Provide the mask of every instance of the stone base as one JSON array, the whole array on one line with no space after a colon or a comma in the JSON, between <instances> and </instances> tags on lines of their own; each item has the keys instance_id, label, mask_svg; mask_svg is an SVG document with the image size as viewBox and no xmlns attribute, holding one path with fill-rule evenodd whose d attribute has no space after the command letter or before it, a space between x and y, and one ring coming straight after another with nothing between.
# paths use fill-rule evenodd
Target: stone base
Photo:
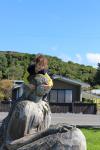
<instances>
[{"instance_id":1,"label":"stone base","mask_svg":"<svg viewBox=\"0 0 100 150\"><path fill-rule=\"evenodd\" d=\"M86 141L85 137L81 131L81 130L75 127L65 124L57 124L52 126L48 129L44 131L38 133L34 135L35 134L28 135L24 137L17 140L11 142L6 145L7 149L12 150L86 150Z\"/></svg>"}]
</instances>

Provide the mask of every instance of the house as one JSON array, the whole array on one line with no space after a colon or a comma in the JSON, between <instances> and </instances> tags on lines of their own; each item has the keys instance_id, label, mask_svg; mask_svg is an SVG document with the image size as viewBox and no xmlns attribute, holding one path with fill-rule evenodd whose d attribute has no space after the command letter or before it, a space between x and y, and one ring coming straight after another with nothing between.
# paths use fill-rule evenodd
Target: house
<instances>
[{"instance_id":1,"label":"house","mask_svg":"<svg viewBox=\"0 0 100 150\"><path fill-rule=\"evenodd\" d=\"M23 80L13 80L13 84L12 93L12 100L15 101L22 95L23 91L23 86L22 86L24 82Z\"/></svg>"},{"instance_id":2,"label":"house","mask_svg":"<svg viewBox=\"0 0 100 150\"><path fill-rule=\"evenodd\" d=\"M49 102L52 103L67 103L78 102L82 102L82 91L81 93L83 87L87 88L91 86L90 85L85 83L83 83L79 81L70 79L59 75L55 75L54 77L53 75L53 81L54 85L49 95Z\"/></svg>"},{"instance_id":3,"label":"house","mask_svg":"<svg viewBox=\"0 0 100 150\"><path fill-rule=\"evenodd\" d=\"M79 81L70 79L59 75L54 75L53 78L53 82L54 84L52 89L49 94L48 99L50 104L51 110L54 113L64 113L68 112L75 113L81 113L92 114L96 114L96 104L84 103L82 101L82 97L83 97L82 93L82 89L84 89L85 87L85 89L90 87L90 85Z\"/></svg>"}]
</instances>

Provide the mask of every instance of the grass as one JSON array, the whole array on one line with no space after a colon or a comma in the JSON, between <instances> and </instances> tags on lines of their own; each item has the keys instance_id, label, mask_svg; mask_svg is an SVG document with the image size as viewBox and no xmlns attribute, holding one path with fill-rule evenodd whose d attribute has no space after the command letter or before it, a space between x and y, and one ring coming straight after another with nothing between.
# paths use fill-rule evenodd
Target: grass
<instances>
[{"instance_id":1,"label":"grass","mask_svg":"<svg viewBox=\"0 0 100 150\"><path fill-rule=\"evenodd\" d=\"M95 103L99 104L100 102L100 98L96 98L92 101Z\"/></svg>"},{"instance_id":2,"label":"grass","mask_svg":"<svg viewBox=\"0 0 100 150\"><path fill-rule=\"evenodd\" d=\"M100 129L95 129L91 128L87 129L83 128L84 129L81 129L86 138L87 146L87 150L100 150Z\"/></svg>"}]
</instances>

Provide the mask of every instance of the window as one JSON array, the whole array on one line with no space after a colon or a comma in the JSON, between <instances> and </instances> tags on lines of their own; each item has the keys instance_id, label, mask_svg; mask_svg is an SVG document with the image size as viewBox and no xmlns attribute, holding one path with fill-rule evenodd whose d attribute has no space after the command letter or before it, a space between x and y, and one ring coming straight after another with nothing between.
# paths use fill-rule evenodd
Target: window
<instances>
[{"instance_id":1,"label":"window","mask_svg":"<svg viewBox=\"0 0 100 150\"><path fill-rule=\"evenodd\" d=\"M64 97L64 91L66 90L57 90L58 94L58 103L64 103L64 99L65 95Z\"/></svg>"},{"instance_id":2,"label":"window","mask_svg":"<svg viewBox=\"0 0 100 150\"><path fill-rule=\"evenodd\" d=\"M71 103L72 101L72 90L65 90L65 103Z\"/></svg>"},{"instance_id":3,"label":"window","mask_svg":"<svg viewBox=\"0 0 100 150\"><path fill-rule=\"evenodd\" d=\"M57 101L57 90L51 90L50 93L50 102L52 103L56 103Z\"/></svg>"},{"instance_id":4,"label":"window","mask_svg":"<svg viewBox=\"0 0 100 150\"><path fill-rule=\"evenodd\" d=\"M72 103L72 90L60 89L54 89L56 90L51 90L49 96L49 102L52 103Z\"/></svg>"}]
</instances>

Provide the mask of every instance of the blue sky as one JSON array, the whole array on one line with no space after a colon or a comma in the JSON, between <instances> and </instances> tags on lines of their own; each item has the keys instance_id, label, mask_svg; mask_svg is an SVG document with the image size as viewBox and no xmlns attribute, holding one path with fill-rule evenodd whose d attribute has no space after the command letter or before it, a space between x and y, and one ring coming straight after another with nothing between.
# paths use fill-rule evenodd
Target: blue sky
<instances>
[{"instance_id":1,"label":"blue sky","mask_svg":"<svg viewBox=\"0 0 100 150\"><path fill-rule=\"evenodd\" d=\"M100 0L0 0L0 51L4 51L8 50L29 53L41 53L59 57L60 58L65 61L70 61L76 62L80 64L91 65L95 67L100 60Z\"/></svg>"}]
</instances>

